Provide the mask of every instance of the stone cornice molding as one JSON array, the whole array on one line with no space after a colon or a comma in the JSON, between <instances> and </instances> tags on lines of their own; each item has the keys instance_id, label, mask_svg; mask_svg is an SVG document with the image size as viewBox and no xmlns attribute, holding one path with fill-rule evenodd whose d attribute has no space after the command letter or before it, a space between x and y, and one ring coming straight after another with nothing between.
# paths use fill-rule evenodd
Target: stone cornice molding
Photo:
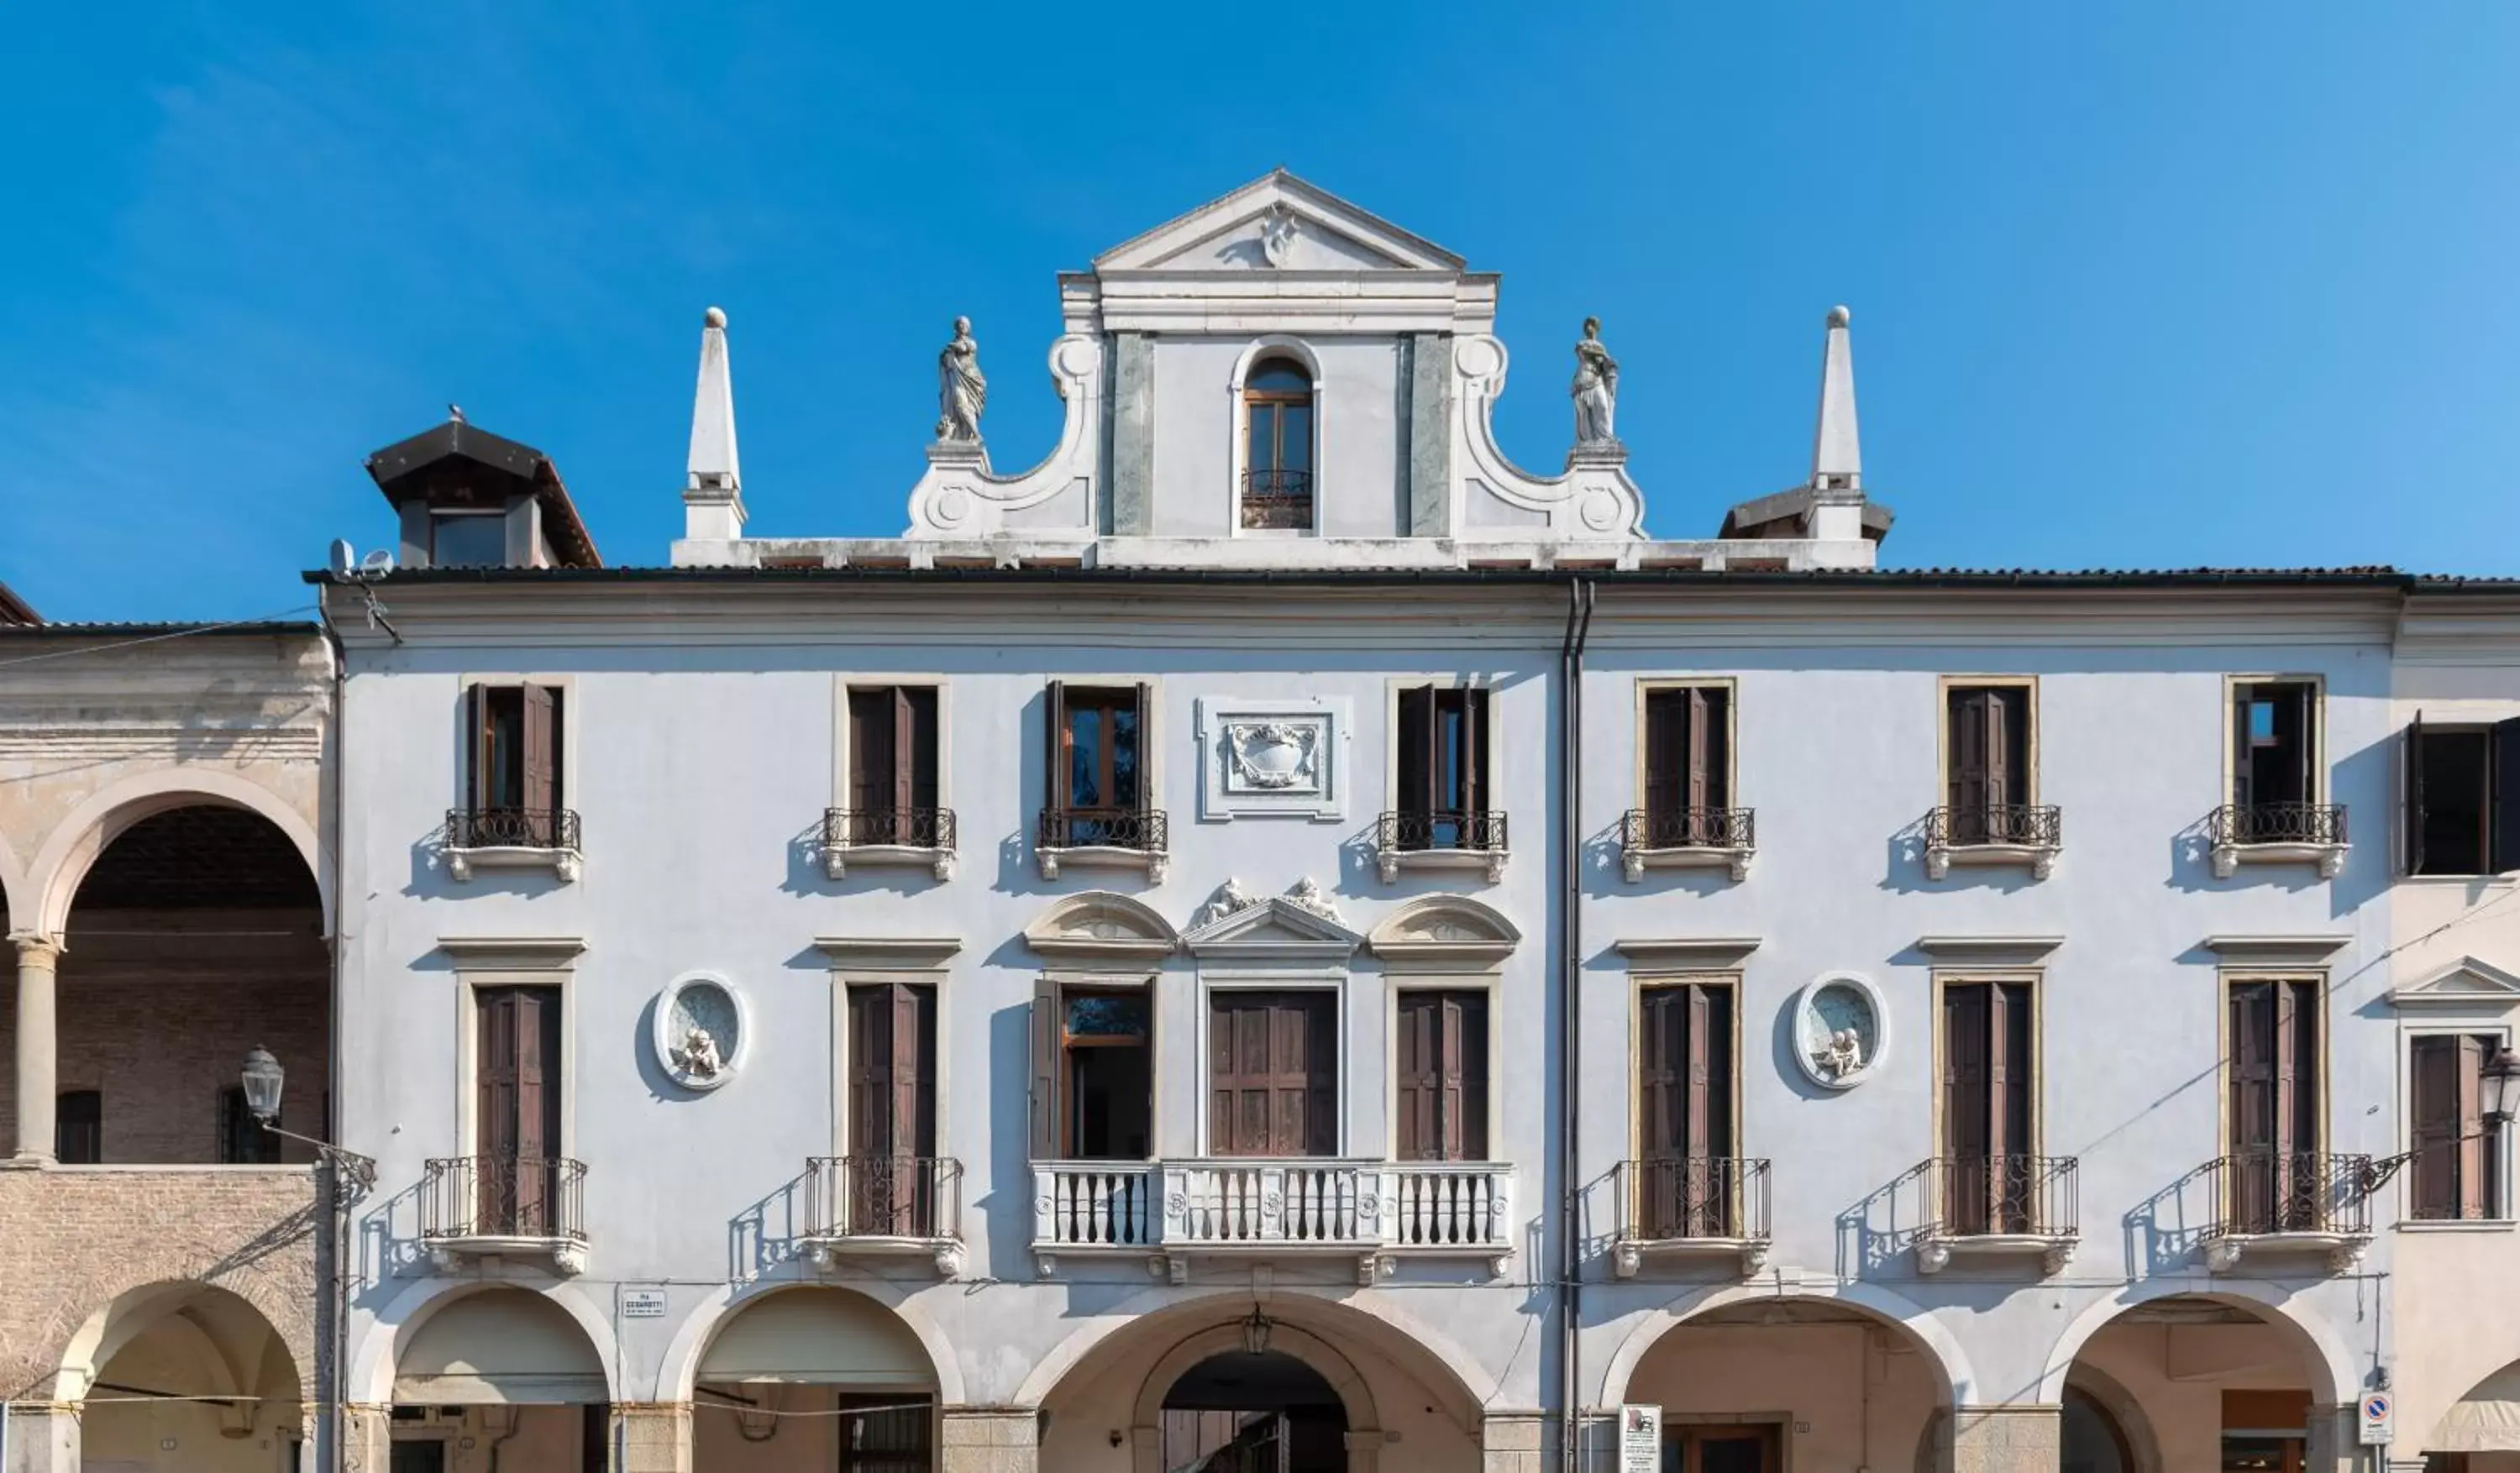
<instances>
[{"instance_id":1,"label":"stone cornice molding","mask_svg":"<svg viewBox=\"0 0 2520 1473\"><path fill-rule=\"evenodd\" d=\"M2201 947L2216 954L2224 963L2232 965L2323 966L2334 954L2352 944L2353 936L2342 934L2224 934L2205 937Z\"/></svg>"},{"instance_id":2,"label":"stone cornice molding","mask_svg":"<svg viewBox=\"0 0 2520 1473\"><path fill-rule=\"evenodd\" d=\"M580 937L474 936L439 938L437 949L455 960L460 971L568 971L586 948L586 942Z\"/></svg>"},{"instance_id":3,"label":"stone cornice molding","mask_svg":"<svg viewBox=\"0 0 2520 1473\"><path fill-rule=\"evenodd\" d=\"M1966 935L1947 934L1920 936L1914 944L1915 949L1941 962L1968 965L2030 965L2042 962L2067 939L2059 935Z\"/></svg>"},{"instance_id":4,"label":"stone cornice molding","mask_svg":"<svg viewBox=\"0 0 2520 1473\"><path fill-rule=\"evenodd\" d=\"M1614 941L1613 949L1629 960L1631 970L1729 970L1739 966L1764 939L1756 936L1717 936L1713 937L1625 938Z\"/></svg>"},{"instance_id":5,"label":"stone cornice molding","mask_svg":"<svg viewBox=\"0 0 2520 1473\"><path fill-rule=\"evenodd\" d=\"M853 972L876 971L944 971L963 947L962 938L945 936L921 937L827 936L815 938L814 947L823 953L833 970Z\"/></svg>"}]
</instances>

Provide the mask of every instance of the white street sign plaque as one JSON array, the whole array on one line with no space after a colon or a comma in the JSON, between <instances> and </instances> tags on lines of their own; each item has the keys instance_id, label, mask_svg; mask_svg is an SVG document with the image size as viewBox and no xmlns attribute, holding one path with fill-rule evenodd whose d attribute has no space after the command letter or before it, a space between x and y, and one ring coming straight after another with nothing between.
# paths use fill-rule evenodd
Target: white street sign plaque
<instances>
[{"instance_id":1,"label":"white street sign plaque","mask_svg":"<svg viewBox=\"0 0 2520 1473\"><path fill-rule=\"evenodd\" d=\"M2375 1391L2364 1393L2360 1402L2360 1441L2362 1446L2387 1446L2393 1441L2393 1398L2388 1392Z\"/></svg>"},{"instance_id":2,"label":"white street sign plaque","mask_svg":"<svg viewBox=\"0 0 2520 1473\"><path fill-rule=\"evenodd\" d=\"M1619 1473L1660 1473L1662 1443L1662 1409L1659 1406L1624 1405L1620 1408L1619 1431Z\"/></svg>"}]
</instances>

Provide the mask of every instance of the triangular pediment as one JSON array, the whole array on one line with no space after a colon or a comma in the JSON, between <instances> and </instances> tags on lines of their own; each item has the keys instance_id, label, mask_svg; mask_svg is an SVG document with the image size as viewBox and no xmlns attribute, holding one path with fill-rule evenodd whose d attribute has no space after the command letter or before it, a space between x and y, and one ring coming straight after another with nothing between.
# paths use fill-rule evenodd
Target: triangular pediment
<instances>
[{"instance_id":1,"label":"triangular pediment","mask_svg":"<svg viewBox=\"0 0 2520 1473\"><path fill-rule=\"evenodd\" d=\"M2493 1010L2520 1004L2520 975L2470 957L2462 957L2459 960L2388 993L2385 1000L2396 1007Z\"/></svg>"},{"instance_id":2,"label":"triangular pediment","mask_svg":"<svg viewBox=\"0 0 2520 1473\"><path fill-rule=\"evenodd\" d=\"M1183 946L1198 958L1320 961L1342 960L1351 956L1364 939L1361 935L1283 897L1267 897L1193 928L1183 937Z\"/></svg>"},{"instance_id":3,"label":"triangular pediment","mask_svg":"<svg viewBox=\"0 0 2520 1473\"><path fill-rule=\"evenodd\" d=\"M1280 169L1103 252L1093 261L1096 271L1177 271L1181 272L1421 270L1460 272L1465 264L1460 256Z\"/></svg>"},{"instance_id":4,"label":"triangular pediment","mask_svg":"<svg viewBox=\"0 0 2520 1473\"><path fill-rule=\"evenodd\" d=\"M1089 891L1063 898L1051 906L1024 928L1025 941L1032 950L1044 956L1110 960L1152 960L1171 954L1179 944L1179 936L1162 916L1141 902L1116 892Z\"/></svg>"}]
</instances>

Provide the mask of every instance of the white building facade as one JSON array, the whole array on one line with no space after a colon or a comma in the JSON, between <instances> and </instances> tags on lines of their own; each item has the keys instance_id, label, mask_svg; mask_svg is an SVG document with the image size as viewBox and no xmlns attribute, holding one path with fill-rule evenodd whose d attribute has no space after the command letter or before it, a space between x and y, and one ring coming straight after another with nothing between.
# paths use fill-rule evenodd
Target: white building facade
<instances>
[{"instance_id":1,"label":"white building facade","mask_svg":"<svg viewBox=\"0 0 2520 1473\"><path fill-rule=\"evenodd\" d=\"M1060 439L1030 471L993 466L971 335L939 355L940 418L899 539L747 538L725 319L705 325L682 539L665 567L606 567L541 453L457 422L371 459L401 522L398 571L318 578L339 644L337 1138L378 1165L350 1240L340 1450L349 1468L719 1470L1611 1469L1632 1437L1681 1470L2496 1467L2520 1330L2469 1311L2512 1267L2509 1134L2498 1119L2520 934L2507 934L2501 722L2520 713L2507 594L2377 572L1930 576L1873 569L1889 513L1863 490L1847 314L1828 315L1812 470L1803 484L1733 508L1713 539L1654 540L1615 431L1617 366L1587 326L1563 469L1518 469L1488 424L1507 374L1492 275L1281 172L1132 241L1061 282ZM2371 1393L2398 1401L2390 1446L2362 1445Z\"/></svg>"}]
</instances>

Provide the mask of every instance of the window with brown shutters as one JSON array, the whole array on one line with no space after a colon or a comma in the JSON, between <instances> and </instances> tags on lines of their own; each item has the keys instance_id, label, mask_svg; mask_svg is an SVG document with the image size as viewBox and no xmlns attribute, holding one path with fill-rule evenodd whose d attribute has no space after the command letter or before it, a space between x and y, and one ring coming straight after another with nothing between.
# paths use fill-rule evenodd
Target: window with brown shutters
<instances>
[{"instance_id":1,"label":"window with brown shutters","mask_svg":"<svg viewBox=\"0 0 2520 1473\"><path fill-rule=\"evenodd\" d=\"M1948 690L1946 735L1946 804L1950 812L1951 842L1961 845L2010 841L2012 808L2034 803L2029 691L2021 686L1954 686Z\"/></svg>"},{"instance_id":2,"label":"window with brown shutters","mask_svg":"<svg viewBox=\"0 0 2520 1473\"><path fill-rule=\"evenodd\" d=\"M555 688L528 684L512 686L475 685L470 689L471 767L469 789L472 823L476 844L562 847L562 692Z\"/></svg>"},{"instance_id":3,"label":"window with brown shutters","mask_svg":"<svg viewBox=\"0 0 2520 1473\"><path fill-rule=\"evenodd\" d=\"M496 987L476 990L476 1142L479 1231L533 1236L553 1233L561 1151L562 1053L561 990L553 987Z\"/></svg>"},{"instance_id":4,"label":"window with brown shutters","mask_svg":"<svg viewBox=\"0 0 2520 1473\"><path fill-rule=\"evenodd\" d=\"M1943 988L1942 1213L1945 1230L1951 1234L2024 1233L2033 1231L2039 1172L2036 1136L2037 1063L2034 1004L2030 983L1991 981L1946 982Z\"/></svg>"},{"instance_id":5,"label":"window with brown shutters","mask_svg":"<svg viewBox=\"0 0 2520 1473\"><path fill-rule=\"evenodd\" d=\"M2405 756L2405 844L2408 872L2418 874L2485 874L2520 870L2520 718L2489 726L2428 726L2418 714L2408 730Z\"/></svg>"},{"instance_id":6,"label":"window with brown shutters","mask_svg":"<svg viewBox=\"0 0 2520 1473\"><path fill-rule=\"evenodd\" d=\"M1638 1228L1645 1236L1657 1238L1730 1236L1735 1233L1737 1158L1733 1113L1735 1064L1732 986L1720 981L1648 986L1640 992Z\"/></svg>"},{"instance_id":7,"label":"window with brown shutters","mask_svg":"<svg viewBox=\"0 0 2520 1473\"><path fill-rule=\"evenodd\" d=\"M2323 1214L2320 1114L2320 1040L2318 984L2309 980L2237 980L2229 985L2228 1055L2229 1208L2236 1230L2247 1232L2316 1230Z\"/></svg>"},{"instance_id":8,"label":"window with brown shutters","mask_svg":"<svg viewBox=\"0 0 2520 1473\"><path fill-rule=\"evenodd\" d=\"M2484 1113L2484 1067L2498 1041L2478 1036L2422 1036L2410 1041L2412 1216L2427 1220L2485 1220L2500 1211L2498 1141Z\"/></svg>"},{"instance_id":9,"label":"window with brown shutters","mask_svg":"<svg viewBox=\"0 0 2520 1473\"><path fill-rule=\"evenodd\" d=\"M1713 813L1731 806L1730 692L1722 686L1651 689L1645 694L1644 810L1658 834L1667 834L1675 845L1722 843Z\"/></svg>"},{"instance_id":10,"label":"window with brown shutters","mask_svg":"<svg viewBox=\"0 0 2520 1473\"><path fill-rule=\"evenodd\" d=\"M934 847L940 845L938 692L932 687L852 688L848 692L848 818L842 843Z\"/></svg>"},{"instance_id":11,"label":"window with brown shutters","mask_svg":"<svg viewBox=\"0 0 2520 1473\"><path fill-rule=\"evenodd\" d=\"M1331 1156L1337 1151L1335 997L1328 991L1250 992L1222 990L1211 993L1209 1008L1209 1152L1219 1156L1283 1157Z\"/></svg>"},{"instance_id":12,"label":"window with brown shutters","mask_svg":"<svg viewBox=\"0 0 2520 1473\"><path fill-rule=\"evenodd\" d=\"M1482 991L1408 991L1398 994L1395 1052L1396 1144L1400 1160L1485 1161L1488 1149L1488 995Z\"/></svg>"},{"instance_id":13,"label":"window with brown shutters","mask_svg":"<svg viewBox=\"0 0 2520 1473\"><path fill-rule=\"evenodd\" d=\"M2303 681L2242 683L2234 685L2232 721L2234 739L2232 803L2245 810L2316 803L2318 797L2317 732L2317 684Z\"/></svg>"},{"instance_id":14,"label":"window with brown shutters","mask_svg":"<svg viewBox=\"0 0 2520 1473\"><path fill-rule=\"evenodd\" d=\"M1429 686L1399 691L1395 707L1393 833L1391 847L1402 850L1501 848L1491 805L1487 729L1489 692L1479 688Z\"/></svg>"},{"instance_id":15,"label":"window with brown shutters","mask_svg":"<svg viewBox=\"0 0 2520 1473\"><path fill-rule=\"evenodd\" d=\"M1145 1160L1150 1155L1152 1133L1151 1002L1147 988L1080 987L1039 977L1030 1013L1029 1153L1034 1160Z\"/></svg>"},{"instance_id":16,"label":"window with brown shutters","mask_svg":"<svg viewBox=\"0 0 2520 1473\"><path fill-rule=\"evenodd\" d=\"M851 985L848 990L847 1175L851 1223L857 1230L880 1235L929 1237L937 1231L936 1173L930 1167L936 1155L936 995L933 986L884 983Z\"/></svg>"},{"instance_id":17,"label":"window with brown shutters","mask_svg":"<svg viewBox=\"0 0 2520 1473\"><path fill-rule=\"evenodd\" d=\"M1050 847L1094 846L1161 850L1159 818L1154 815L1147 753L1152 692L1147 683L1123 687L1076 687L1054 681L1047 685L1045 702L1045 804L1042 841Z\"/></svg>"}]
</instances>

